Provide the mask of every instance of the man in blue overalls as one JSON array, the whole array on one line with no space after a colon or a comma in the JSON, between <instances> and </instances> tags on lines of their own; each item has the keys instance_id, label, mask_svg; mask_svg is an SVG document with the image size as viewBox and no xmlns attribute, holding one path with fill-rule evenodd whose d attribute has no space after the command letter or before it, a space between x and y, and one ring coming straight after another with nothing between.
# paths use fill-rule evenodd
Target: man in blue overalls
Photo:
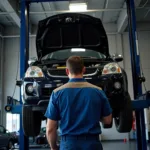
<instances>
[{"instance_id":1,"label":"man in blue overalls","mask_svg":"<svg viewBox=\"0 0 150 150\"><path fill-rule=\"evenodd\" d=\"M48 119L47 120L47 129L46 133L48 141L52 150L58 150L58 146L56 145L57 137L57 131L58 121L60 121L60 133L61 137L60 150L103 150L101 143L99 139L99 135L101 132L100 121L103 121L104 124L110 124L112 120L112 110L104 92L98 87L87 82L83 77L85 70L84 66L83 61L80 57L76 56L72 56L67 60L66 65L66 72L69 78L69 82L59 88L55 89L51 95L49 104L45 115Z\"/></svg>"}]
</instances>

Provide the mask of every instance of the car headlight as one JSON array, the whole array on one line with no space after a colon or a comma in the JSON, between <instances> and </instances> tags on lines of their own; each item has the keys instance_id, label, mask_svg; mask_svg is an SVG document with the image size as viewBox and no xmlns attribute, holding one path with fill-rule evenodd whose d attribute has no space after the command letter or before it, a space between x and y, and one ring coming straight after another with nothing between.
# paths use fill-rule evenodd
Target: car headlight
<instances>
[{"instance_id":1,"label":"car headlight","mask_svg":"<svg viewBox=\"0 0 150 150\"><path fill-rule=\"evenodd\" d=\"M117 90L121 89L121 83L119 82L115 82L114 85L115 89L117 89Z\"/></svg>"},{"instance_id":2,"label":"car headlight","mask_svg":"<svg viewBox=\"0 0 150 150\"><path fill-rule=\"evenodd\" d=\"M108 74L121 73L122 73L121 69L117 63L110 63L106 65L105 65L103 70L102 73L103 75Z\"/></svg>"},{"instance_id":3,"label":"car headlight","mask_svg":"<svg viewBox=\"0 0 150 150\"><path fill-rule=\"evenodd\" d=\"M41 69L42 68L40 68L36 66L32 66L28 68L26 72L25 77L36 77L34 78L39 77L44 77L44 75Z\"/></svg>"}]
</instances>

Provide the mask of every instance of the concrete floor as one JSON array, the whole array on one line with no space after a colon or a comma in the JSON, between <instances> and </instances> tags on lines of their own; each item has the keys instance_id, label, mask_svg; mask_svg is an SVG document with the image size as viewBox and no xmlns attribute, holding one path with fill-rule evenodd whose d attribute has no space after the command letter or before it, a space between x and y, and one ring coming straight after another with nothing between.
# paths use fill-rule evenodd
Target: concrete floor
<instances>
[{"instance_id":1,"label":"concrete floor","mask_svg":"<svg viewBox=\"0 0 150 150\"><path fill-rule=\"evenodd\" d=\"M126 143L122 142L118 141L120 142L116 141L118 142L114 141L116 142L112 141L114 142L102 142L103 146L103 150L136 150L136 142L128 142ZM30 150L49 150L49 148L30 148ZM150 150L150 144L148 144L148 149L146 150Z\"/></svg>"},{"instance_id":2,"label":"concrete floor","mask_svg":"<svg viewBox=\"0 0 150 150\"><path fill-rule=\"evenodd\" d=\"M127 143L122 142L118 141L120 142L102 142L103 146L103 149L106 150L137 150L136 147L136 142L125 142ZM147 150L150 150L150 144L147 144Z\"/></svg>"}]
</instances>

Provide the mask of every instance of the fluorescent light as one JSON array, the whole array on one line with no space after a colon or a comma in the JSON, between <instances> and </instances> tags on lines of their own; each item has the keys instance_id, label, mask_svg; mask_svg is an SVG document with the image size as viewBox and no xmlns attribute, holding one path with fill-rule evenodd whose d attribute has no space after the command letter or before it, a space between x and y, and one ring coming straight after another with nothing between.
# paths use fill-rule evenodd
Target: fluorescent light
<instances>
[{"instance_id":1,"label":"fluorescent light","mask_svg":"<svg viewBox=\"0 0 150 150\"><path fill-rule=\"evenodd\" d=\"M70 11L77 12L86 11L87 9L87 4L85 3L71 3L69 6Z\"/></svg>"},{"instance_id":2,"label":"fluorescent light","mask_svg":"<svg viewBox=\"0 0 150 150\"><path fill-rule=\"evenodd\" d=\"M80 48L73 48L72 47L71 52L85 52L87 50Z\"/></svg>"}]
</instances>

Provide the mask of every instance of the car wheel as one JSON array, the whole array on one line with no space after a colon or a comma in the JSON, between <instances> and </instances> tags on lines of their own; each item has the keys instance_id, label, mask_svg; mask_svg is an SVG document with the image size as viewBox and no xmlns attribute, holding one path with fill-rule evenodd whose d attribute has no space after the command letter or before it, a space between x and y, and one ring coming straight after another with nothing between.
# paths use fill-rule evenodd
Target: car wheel
<instances>
[{"instance_id":1,"label":"car wheel","mask_svg":"<svg viewBox=\"0 0 150 150\"><path fill-rule=\"evenodd\" d=\"M33 137L37 136L40 132L41 127L41 123L42 113L37 111L32 111L31 107L27 106L23 106L23 116L22 120L23 122L23 126L24 134L29 137Z\"/></svg>"},{"instance_id":2,"label":"car wheel","mask_svg":"<svg viewBox=\"0 0 150 150\"><path fill-rule=\"evenodd\" d=\"M115 121L116 128L118 132L122 133L126 133L131 131L132 127L133 116L132 115L132 106L131 99L128 93L127 94L125 97L125 103L124 108L120 110L117 112L116 113L114 117Z\"/></svg>"},{"instance_id":3,"label":"car wheel","mask_svg":"<svg viewBox=\"0 0 150 150\"><path fill-rule=\"evenodd\" d=\"M36 144L40 145L41 143L41 141L39 137L36 141Z\"/></svg>"},{"instance_id":4,"label":"car wheel","mask_svg":"<svg viewBox=\"0 0 150 150\"><path fill-rule=\"evenodd\" d=\"M111 124L106 124L102 123L102 127L105 129L112 128L113 124L113 118Z\"/></svg>"},{"instance_id":5,"label":"car wheel","mask_svg":"<svg viewBox=\"0 0 150 150\"><path fill-rule=\"evenodd\" d=\"M14 148L14 144L12 140L11 139L8 143L7 148L7 150L12 150Z\"/></svg>"}]
</instances>

